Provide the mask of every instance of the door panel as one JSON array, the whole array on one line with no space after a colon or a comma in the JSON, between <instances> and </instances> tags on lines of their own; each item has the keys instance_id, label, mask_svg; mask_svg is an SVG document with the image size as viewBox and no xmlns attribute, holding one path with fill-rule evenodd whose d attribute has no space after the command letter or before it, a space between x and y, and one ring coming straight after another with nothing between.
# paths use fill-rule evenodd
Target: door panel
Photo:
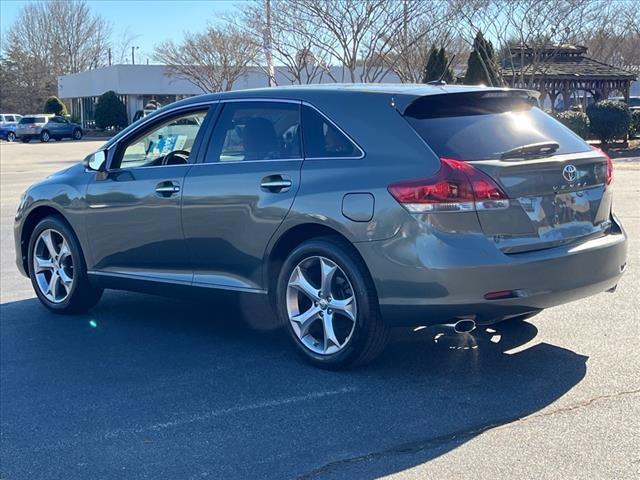
<instances>
[{"instance_id":1,"label":"door panel","mask_svg":"<svg viewBox=\"0 0 640 480\"><path fill-rule=\"evenodd\" d=\"M194 284L241 290L263 290L262 267L264 254L269 241L289 211L299 187L302 162L300 118L300 102L280 101L250 101L225 102L221 107L204 163L194 165L185 179L182 216L185 241L190 254L194 271Z\"/></svg>"},{"instance_id":2,"label":"door panel","mask_svg":"<svg viewBox=\"0 0 640 480\"><path fill-rule=\"evenodd\" d=\"M111 166L108 172L97 174L87 187L86 199L88 205L86 225L91 248L92 260L89 270L190 284L193 274L183 237L181 217L181 201L184 178L198 156L202 139L207 129L208 107L198 107L164 115L149 125L134 131L110 149Z\"/></svg>"},{"instance_id":3,"label":"door panel","mask_svg":"<svg viewBox=\"0 0 640 480\"><path fill-rule=\"evenodd\" d=\"M106 179L93 181L89 184L86 196L88 207L86 224L92 252L93 265L88 266L90 270L124 273L149 277L160 277L179 282L190 282L192 276L182 234L180 214L181 188L185 175L192 165L177 165L160 167L123 169L109 172ZM169 188L176 191L168 192Z\"/></svg>"},{"instance_id":4,"label":"door panel","mask_svg":"<svg viewBox=\"0 0 640 480\"><path fill-rule=\"evenodd\" d=\"M264 252L270 239L289 211L299 186L302 160L274 160L270 161L217 163L195 165L186 177L183 192L183 225L187 248L190 254L194 270L194 284L252 290L265 288L262 281L262 265ZM290 187L261 187L261 183L279 181L278 176L291 183Z\"/></svg>"}]
</instances>

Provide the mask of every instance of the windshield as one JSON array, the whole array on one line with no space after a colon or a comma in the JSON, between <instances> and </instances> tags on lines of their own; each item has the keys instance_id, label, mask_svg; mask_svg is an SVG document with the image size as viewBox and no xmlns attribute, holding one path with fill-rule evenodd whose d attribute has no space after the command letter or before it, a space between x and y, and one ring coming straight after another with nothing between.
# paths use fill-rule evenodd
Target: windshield
<instances>
[{"instance_id":1,"label":"windshield","mask_svg":"<svg viewBox=\"0 0 640 480\"><path fill-rule=\"evenodd\" d=\"M473 92L461 94L439 95L423 97L412 103L405 112L405 118L438 156L442 157L468 161L490 159L499 159L503 153L520 147L553 142L558 144L558 148L554 150L553 154L562 154L590 151L589 146L579 137L552 117L545 113L536 106L537 101L518 92Z\"/></svg>"},{"instance_id":2,"label":"windshield","mask_svg":"<svg viewBox=\"0 0 640 480\"><path fill-rule=\"evenodd\" d=\"M19 124L24 124L43 123L47 123L45 117L24 117L20 120Z\"/></svg>"}]
</instances>

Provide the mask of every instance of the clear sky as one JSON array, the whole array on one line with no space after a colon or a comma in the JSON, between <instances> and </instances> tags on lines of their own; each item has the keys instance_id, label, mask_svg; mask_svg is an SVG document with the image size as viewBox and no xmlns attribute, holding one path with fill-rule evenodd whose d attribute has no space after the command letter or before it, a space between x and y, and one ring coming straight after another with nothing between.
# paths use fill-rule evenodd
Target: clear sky
<instances>
[{"instance_id":1,"label":"clear sky","mask_svg":"<svg viewBox=\"0 0 640 480\"><path fill-rule=\"evenodd\" d=\"M92 10L107 19L112 25L114 49L116 49L126 31L138 36L132 44L140 47L136 54L136 63L144 63L152 54L154 45L164 40L180 40L185 32L195 32L204 30L208 24L215 23L220 16L234 11L234 6L241 2L233 0L87 0ZM3 42L5 33L18 15L21 9L29 1L21 0L0 0L0 22Z\"/></svg>"}]
</instances>

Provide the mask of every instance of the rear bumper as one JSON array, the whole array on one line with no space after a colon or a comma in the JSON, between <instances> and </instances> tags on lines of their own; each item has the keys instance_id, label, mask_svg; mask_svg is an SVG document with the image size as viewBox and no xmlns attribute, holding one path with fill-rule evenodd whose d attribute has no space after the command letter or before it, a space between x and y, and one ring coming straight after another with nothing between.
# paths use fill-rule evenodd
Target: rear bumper
<instances>
[{"instance_id":1,"label":"rear bumper","mask_svg":"<svg viewBox=\"0 0 640 480\"><path fill-rule=\"evenodd\" d=\"M617 284L626 266L627 250L627 235L614 218L614 231L606 236L586 241L539 251L508 255L502 254L486 237L475 235L441 235L423 233L410 237L398 237L380 242L358 243L357 247L370 269L377 289L383 316L388 326L408 326L438 324L457 318L475 318L478 323L490 324L509 318L570 302L610 289ZM499 300L485 300L485 293L517 289L518 297Z\"/></svg>"}]
</instances>

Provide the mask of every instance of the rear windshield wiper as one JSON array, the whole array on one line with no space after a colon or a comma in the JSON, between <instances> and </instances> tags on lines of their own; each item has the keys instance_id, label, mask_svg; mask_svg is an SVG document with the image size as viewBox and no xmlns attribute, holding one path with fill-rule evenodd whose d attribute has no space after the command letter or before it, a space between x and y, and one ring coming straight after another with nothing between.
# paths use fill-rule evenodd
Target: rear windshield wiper
<instances>
[{"instance_id":1,"label":"rear windshield wiper","mask_svg":"<svg viewBox=\"0 0 640 480\"><path fill-rule=\"evenodd\" d=\"M501 159L514 158L533 156L544 156L553 154L561 146L556 142L540 142L538 143L528 144L510 149L501 153Z\"/></svg>"}]
</instances>

